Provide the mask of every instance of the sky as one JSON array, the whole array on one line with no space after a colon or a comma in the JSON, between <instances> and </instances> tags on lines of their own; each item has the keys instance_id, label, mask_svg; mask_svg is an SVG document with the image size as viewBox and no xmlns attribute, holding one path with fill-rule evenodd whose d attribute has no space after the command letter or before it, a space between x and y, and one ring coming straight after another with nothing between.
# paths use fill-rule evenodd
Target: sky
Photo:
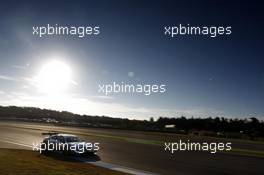
<instances>
[{"instance_id":1,"label":"sky","mask_svg":"<svg viewBox=\"0 0 264 175\"><path fill-rule=\"evenodd\" d=\"M210 2L206 1L189 1L185 3L180 1L152 1L148 0L138 1L119 1L115 0L101 1L28 1L22 0L18 2L12 1L1 1L0 16L0 105L30 106L58 110L65 110L79 114L98 115L136 119L145 119L163 117L179 117L183 115L189 117L217 117L240 118L251 117L264 118L264 68L263 51L264 47L263 38L264 16L261 4L256 1L239 2L235 1ZM223 36L212 38L205 36L181 36L174 38L169 38L164 35L164 26L175 26L179 24L198 26L232 26L232 34L228 36ZM50 36L41 38L32 34L32 26L47 26L47 24L66 26L100 26L100 35L82 38L65 36ZM123 82L131 84L166 84L166 92L162 94L155 94L148 96L132 93L113 94L106 96L98 91L98 85L114 82ZM58 69L50 69L49 64L58 62ZM44 86L51 80L43 81L51 76L54 85ZM62 81L60 85L57 80Z\"/></svg>"}]
</instances>

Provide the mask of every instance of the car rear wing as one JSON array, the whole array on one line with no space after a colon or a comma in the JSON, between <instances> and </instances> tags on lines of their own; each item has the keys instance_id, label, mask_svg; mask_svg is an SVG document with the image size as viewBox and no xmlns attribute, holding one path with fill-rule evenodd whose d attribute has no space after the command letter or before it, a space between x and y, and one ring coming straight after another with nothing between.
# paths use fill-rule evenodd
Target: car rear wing
<instances>
[{"instance_id":1,"label":"car rear wing","mask_svg":"<svg viewBox=\"0 0 264 175\"><path fill-rule=\"evenodd\" d=\"M54 131L51 131L47 132L41 133L41 135L48 135L50 136L55 135L60 133L55 131Z\"/></svg>"}]
</instances>

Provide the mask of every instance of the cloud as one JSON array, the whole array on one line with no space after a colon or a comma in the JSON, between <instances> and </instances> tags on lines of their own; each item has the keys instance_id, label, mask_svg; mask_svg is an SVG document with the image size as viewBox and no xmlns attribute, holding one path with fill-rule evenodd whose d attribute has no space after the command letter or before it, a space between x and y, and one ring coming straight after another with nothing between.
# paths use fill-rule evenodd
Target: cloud
<instances>
[{"instance_id":1,"label":"cloud","mask_svg":"<svg viewBox=\"0 0 264 175\"><path fill-rule=\"evenodd\" d=\"M26 69L26 67L24 66L16 65L12 65L13 68L20 69Z\"/></svg>"},{"instance_id":2,"label":"cloud","mask_svg":"<svg viewBox=\"0 0 264 175\"><path fill-rule=\"evenodd\" d=\"M18 69L25 69L31 65L28 63L25 65L12 65L13 68Z\"/></svg>"},{"instance_id":3,"label":"cloud","mask_svg":"<svg viewBox=\"0 0 264 175\"><path fill-rule=\"evenodd\" d=\"M112 96L94 96L92 97L100 99L111 100L115 98Z\"/></svg>"},{"instance_id":4,"label":"cloud","mask_svg":"<svg viewBox=\"0 0 264 175\"><path fill-rule=\"evenodd\" d=\"M56 110L74 112L72 113L80 114L95 115L102 116L102 115L114 117L126 118L143 120L145 119L147 120L151 117L157 118L162 117L179 117L183 116L188 117L206 117L227 116L224 112L211 109L207 108L179 109L175 108L171 109L159 108L152 108L136 106L132 106L113 102L109 103L109 102L93 100L94 97L90 98L86 98L78 97L75 95L54 95L50 96L46 95L34 95L21 92L10 92L5 94L5 98L0 98L0 105L12 105L19 106L36 107ZM96 98L100 99L104 99L104 96L100 97L96 96Z\"/></svg>"},{"instance_id":5,"label":"cloud","mask_svg":"<svg viewBox=\"0 0 264 175\"><path fill-rule=\"evenodd\" d=\"M18 81L18 79L13 77L4 75L0 75L0 79L10 81Z\"/></svg>"},{"instance_id":6,"label":"cloud","mask_svg":"<svg viewBox=\"0 0 264 175\"><path fill-rule=\"evenodd\" d=\"M78 86L78 84L75 80L71 79L70 82L72 84L76 86Z\"/></svg>"},{"instance_id":7,"label":"cloud","mask_svg":"<svg viewBox=\"0 0 264 175\"><path fill-rule=\"evenodd\" d=\"M198 107L193 107L190 109L180 109L176 107L172 108L162 108L148 107L116 103L113 96L93 96L85 98L77 94L58 94L46 95L38 93L35 88L36 83L34 78L28 77L22 77L18 78L2 75L0 75L0 79L14 81L18 81L25 82L24 88L23 92L6 92L0 91L1 96L0 101L0 105L11 105L20 106L37 107L50 109L57 110L61 110L68 111L79 114L96 115L104 115L113 117L117 117L135 119L141 119L139 120L147 119L147 120L151 117L157 118L162 116L163 117L178 117L182 116L189 117L203 117L228 116L224 112L213 109Z\"/></svg>"},{"instance_id":8,"label":"cloud","mask_svg":"<svg viewBox=\"0 0 264 175\"><path fill-rule=\"evenodd\" d=\"M142 107L138 108L130 107L122 104L114 103L95 102L90 99L59 95L57 96L51 95L53 96L37 95L30 95L25 93L17 92L9 92L6 98L0 100L0 105L13 105L18 106L37 107L62 111L63 110L68 111L79 114L96 115L103 115L115 117L144 119L140 117L147 115L146 114L150 111L147 109Z\"/></svg>"}]
</instances>

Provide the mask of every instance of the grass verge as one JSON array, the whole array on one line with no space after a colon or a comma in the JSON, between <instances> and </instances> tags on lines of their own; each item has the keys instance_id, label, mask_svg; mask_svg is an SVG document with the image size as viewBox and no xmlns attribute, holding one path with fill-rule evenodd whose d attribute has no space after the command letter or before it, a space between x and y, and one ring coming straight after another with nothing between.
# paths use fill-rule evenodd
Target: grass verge
<instances>
[{"instance_id":1,"label":"grass verge","mask_svg":"<svg viewBox=\"0 0 264 175\"><path fill-rule=\"evenodd\" d=\"M41 155L37 152L35 152L28 150L4 149L0 149L0 174L3 175L125 175L125 173L115 171L85 163L83 163L71 160L65 160L57 159L53 157L49 157Z\"/></svg>"}]
</instances>

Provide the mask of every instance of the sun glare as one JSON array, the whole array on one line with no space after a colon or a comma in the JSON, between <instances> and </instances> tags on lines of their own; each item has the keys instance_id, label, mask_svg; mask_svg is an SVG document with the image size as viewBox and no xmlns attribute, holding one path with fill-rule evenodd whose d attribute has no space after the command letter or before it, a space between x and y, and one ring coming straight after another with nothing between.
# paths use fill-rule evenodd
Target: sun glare
<instances>
[{"instance_id":1,"label":"sun glare","mask_svg":"<svg viewBox=\"0 0 264 175\"><path fill-rule=\"evenodd\" d=\"M68 87L71 81L72 72L69 66L63 62L55 60L50 62L49 62L41 67L40 71L36 78L37 86L40 92L51 94L60 93L65 92L65 91Z\"/></svg>"}]
</instances>

